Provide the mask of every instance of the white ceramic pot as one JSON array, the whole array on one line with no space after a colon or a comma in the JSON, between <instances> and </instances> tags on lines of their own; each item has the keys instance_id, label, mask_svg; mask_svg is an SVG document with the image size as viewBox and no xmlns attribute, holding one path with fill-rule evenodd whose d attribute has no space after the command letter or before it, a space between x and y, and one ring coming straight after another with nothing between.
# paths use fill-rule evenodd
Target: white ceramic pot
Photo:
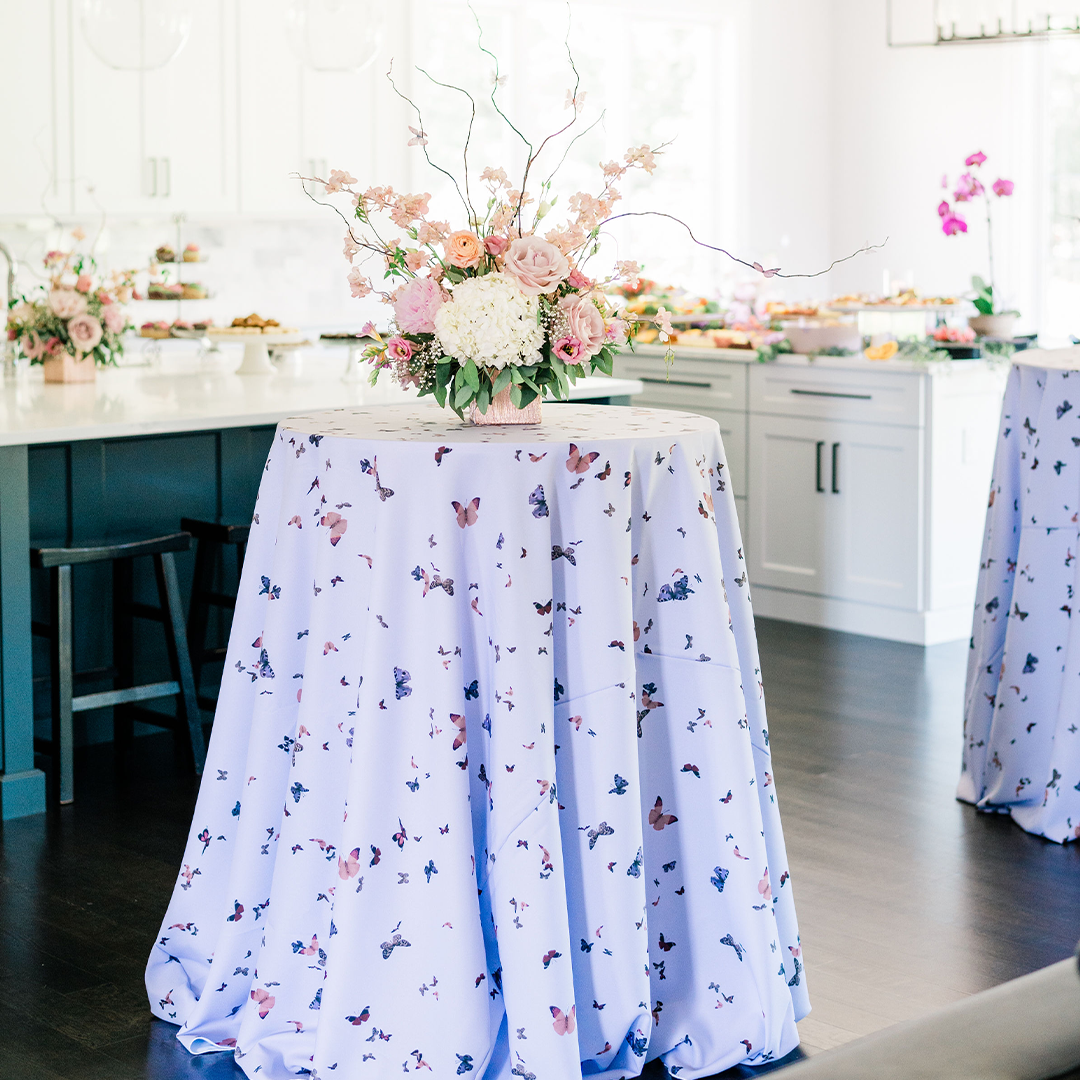
<instances>
[{"instance_id":1,"label":"white ceramic pot","mask_svg":"<svg viewBox=\"0 0 1080 1080\"><path fill-rule=\"evenodd\" d=\"M969 317L968 322L970 328L974 330L979 337L1002 338L1009 339L1013 337L1017 316L1011 313L1005 314L986 315L982 314Z\"/></svg>"}]
</instances>

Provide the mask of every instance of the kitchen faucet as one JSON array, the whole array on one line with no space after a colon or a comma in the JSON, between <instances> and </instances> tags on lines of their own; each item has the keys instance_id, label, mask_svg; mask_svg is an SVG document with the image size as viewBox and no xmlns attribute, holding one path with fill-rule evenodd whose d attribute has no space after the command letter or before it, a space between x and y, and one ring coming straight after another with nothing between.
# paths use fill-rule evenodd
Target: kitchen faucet
<instances>
[{"instance_id":1,"label":"kitchen faucet","mask_svg":"<svg viewBox=\"0 0 1080 1080\"><path fill-rule=\"evenodd\" d=\"M5 257L7 264L7 276L6 305L4 309L5 339L3 371L5 376L13 374L15 369L14 342L6 339L6 329L7 313L14 301L15 277L18 267L17 263L9 248L0 240L0 253Z\"/></svg>"}]
</instances>

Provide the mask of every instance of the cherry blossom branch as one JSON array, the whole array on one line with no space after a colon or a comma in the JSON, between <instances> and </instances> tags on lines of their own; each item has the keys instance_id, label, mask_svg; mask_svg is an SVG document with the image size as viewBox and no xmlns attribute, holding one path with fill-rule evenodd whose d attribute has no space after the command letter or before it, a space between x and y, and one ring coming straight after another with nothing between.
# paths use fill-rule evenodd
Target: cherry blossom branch
<instances>
[{"instance_id":1,"label":"cherry blossom branch","mask_svg":"<svg viewBox=\"0 0 1080 1080\"><path fill-rule=\"evenodd\" d=\"M568 143L561 158L556 166L544 181L544 186L549 186L554 177L565 162L568 156L570 151L577 141L582 138L590 132L598 125L602 123L606 116L606 109L587 127L575 135Z\"/></svg>"},{"instance_id":2,"label":"cherry blossom branch","mask_svg":"<svg viewBox=\"0 0 1080 1080\"><path fill-rule=\"evenodd\" d=\"M810 273L781 273L780 268L764 269L759 262L749 262L735 255L724 248L706 243L695 236L689 225L673 215L657 211L627 211L610 217L599 223L597 228L623 218L648 216L666 218L683 227L696 245L723 254L732 261L760 273L767 278L775 277L787 279L802 278L815 278L828 273L836 266L859 255L883 248L887 243L889 238L879 244L867 245L848 255L834 260L824 269Z\"/></svg>"},{"instance_id":3,"label":"cherry blossom branch","mask_svg":"<svg viewBox=\"0 0 1080 1080\"><path fill-rule=\"evenodd\" d=\"M426 70L418 66L417 70L436 85L462 93L470 101L471 111L468 129L462 153L463 161L463 172L465 192L464 199L470 214L470 226L478 226L478 218L472 206L469 185L468 152L476 116L476 102L470 93L462 87L442 82L435 78Z\"/></svg>"},{"instance_id":4,"label":"cherry blossom branch","mask_svg":"<svg viewBox=\"0 0 1080 1080\"><path fill-rule=\"evenodd\" d=\"M303 191L312 202L320 206L328 207L336 213L346 225L349 238L357 248L379 254L385 257L388 249L376 232L377 237L383 245L382 247L371 243L353 232L351 220L343 214L335 204L317 198L305 187L308 182L317 183L325 185L326 181L316 177L306 177L298 173L294 173L290 175L300 180ZM374 233L374 227L367 223Z\"/></svg>"},{"instance_id":5,"label":"cherry blossom branch","mask_svg":"<svg viewBox=\"0 0 1080 1080\"><path fill-rule=\"evenodd\" d=\"M433 162L427 149L427 138L421 113L417 105L399 89L392 75L392 60L386 76L396 95L409 104L416 114L420 129L416 139L423 150L425 158L430 166L448 178L453 185L468 215L472 215L472 209L462 192L457 180L451 172Z\"/></svg>"}]
</instances>

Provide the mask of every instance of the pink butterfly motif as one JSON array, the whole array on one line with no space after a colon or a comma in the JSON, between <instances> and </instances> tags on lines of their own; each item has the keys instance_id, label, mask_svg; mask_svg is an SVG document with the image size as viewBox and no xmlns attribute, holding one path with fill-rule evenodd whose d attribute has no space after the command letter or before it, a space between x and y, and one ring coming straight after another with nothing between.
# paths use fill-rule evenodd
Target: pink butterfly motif
<instances>
[{"instance_id":1,"label":"pink butterfly motif","mask_svg":"<svg viewBox=\"0 0 1080 1080\"><path fill-rule=\"evenodd\" d=\"M347 530L347 520L334 511L330 511L320 519L320 525L330 528L330 541L332 546L336 546L341 537Z\"/></svg>"},{"instance_id":2,"label":"pink butterfly motif","mask_svg":"<svg viewBox=\"0 0 1080 1080\"><path fill-rule=\"evenodd\" d=\"M450 714L450 718L452 723L457 730L454 739L452 749L456 751L466 743L467 734L466 731L466 720L465 716L457 714Z\"/></svg>"},{"instance_id":3,"label":"pink butterfly motif","mask_svg":"<svg viewBox=\"0 0 1080 1080\"><path fill-rule=\"evenodd\" d=\"M662 798L658 795L654 806L649 812L648 816L649 822L656 831L661 831L668 825L673 824L679 820L674 814L664 814Z\"/></svg>"},{"instance_id":4,"label":"pink butterfly motif","mask_svg":"<svg viewBox=\"0 0 1080 1080\"><path fill-rule=\"evenodd\" d=\"M761 264L755 261L753 264L753 268L767 278L770 278L774 276L779 272L780 268L764 269Z\"/></svg>"},{"instance_id":5,"label":"pink butterfly motif","mask_svg":"<svg viewBox=\"0 0 1080 1080\"><path fill-rule=\"evenodd\" d=\"M356 876L360 868L359 858L360 852L359 848L354 848L345 859L339 856L338 861L338 869L339 877L344 881Z\"/></svg>"},{"instance_id":6,"label":"pink butterfly motif","mask_svg":"<svg viewBox=\"0 0 1080 1080\"><path fill-rule=\"evenodd\" d=\"M295 515L289 520L288 525L296 525L298 529L302 529L302 520L300 515Z\"/></svg>"},{"instance_id":7,"label":"pink butterfly motif","mask_svg":"<svg viewBox=\"0 0 1080 1080\"><path fill-rule=\"evenodd\" d=\"M570 723L574 724L575 730L579 730L582 722L582 718L579 714L568 718Z\"/></svg>"},{"instance_id":8,"label":"pink butterfly motif","mask_svg":"<svg viewBox=\"0 0 1080 1080\"><path fill-rule=\"evenodd\" d=\"M317 935L313 935L310 945L297 950L300 955L313 955L317 953L319 948L317 939Z\"/></svg>"},{"instance_id":9,"label":"pink butterfly motif","mask_svg":"<svg viewBox=\"0 0 1080 1080\"><path fill-rule=\"evenodd\" d=\"M549 1006L551 1012L554 1019L553 1023L553 1027L557 1035L564 1035L575 1032L576 1024L576 1005L573 1005L566 1015L557 1006Z\"/></svg>"},{"instance_id":10,"label":"pink butterfly motif","mask_svg":"<svg viewBox=\"0 0 1080 1080\"><path fill-rule=\"evenodd\" d=\"M456 501L452 501L452 505L456 513L458 526L463 529L468 526L475 524L478 519L478 510L480 503L480 498L476 497L465 506Z\"/></svg>"},{"instance_id":11,"label":"pink butterfly motif","mask_svg":"<svg viewBox=\"0 0 1080 1080\"><path fill-rule=\"evenodd\" d=\"M275 1006L275 998L262 988L258 988L250 992L250 998L257 1003L260 1018L265 1019L269 1012Z\"/></svg>"},{"instance_id":12,"label":"pink butterfly motif","mask_svg":"<svg viewBox=\"0 0 1080 1080\"><path fill-rule=\"evenodd\" d=\"M413 136L408 142L408 146L418 145L423 146L427 145L428 139L422 128L418 129L409 125L409 130Z\"/></svg>"},{"instance_id":13,"label":"pink butterfly motif","mask_svg":"<svg viewBox=\"0 0 1080 1080\"><path fill-rule=\"evenodd\" d=\"M599 452L592 452L585 455L581 455L576 444L571 443L569 456L566 462L566 469L572 473L582 474L588 472L592 464L599 456Z\"/></svg>"},{"instance_id":14,"label":"pink butterfly motif","mask_svg":"<svg viewBox=\"0 0 1080 1080\"><path fill-rule=\"evenodd\" d=\"M766 869L765 874L758 884L757 889L762 896L763 900L767 901L771 899L771 888L769 880L768 870Z\"/></svg>"},{"instance_id":15,"label":"pink butterfly motif","mask_svg":"<svg viewBox=\"0 0 1080 1080\"><path fill-rule=\"evenodd\" d=\"M339 651L337 647L331 642L327 641L324 645L324 656L328 654L331 651Z\"/></svg>"}]
</instances>

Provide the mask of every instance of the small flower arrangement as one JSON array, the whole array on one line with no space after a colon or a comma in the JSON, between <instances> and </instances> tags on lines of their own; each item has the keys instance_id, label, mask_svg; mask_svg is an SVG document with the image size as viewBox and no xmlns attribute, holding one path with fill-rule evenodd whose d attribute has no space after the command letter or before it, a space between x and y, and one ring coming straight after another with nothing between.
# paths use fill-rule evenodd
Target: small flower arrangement
<instances>
[{"instance_id":1,"label":"small flower arrangement","mask_svg":"<svg viewBox=\"0 0 1080 1080\"><path fill-rule=\"evenodd\" d=\"M994 268L990 195L980 178L979 171L988 158L983 152L977 151L966 158L964 164L968 171L960 175L953 193L953 205L946 199L942 199L937 208L942 230L946 236L955 236L968 232L968 224L958 207L964 203L974 204L975 200L981 198L985 204L987 227L989 282L984 281L980 276L972 276L972 284L975 291L974 304L980 315L1014 315L1019 313L1012 311L1004 311L999 307L994 288ZM989 186L995 198L1004 198L1013 195L1015 184L1010 179L998 178ZM941 187L948 189L948 175L942 177Z\"/></svg>"},{"instance_id":2,"label":"small flower arrangement","mask_svg":"<svg viewBox=\"0 0 1080 1080\"><path fill-rule=\"evenodd\" d=\"M123 351L122 335L131 325L123 305L133 294L130 273L114 273L107 282L98 272L93 256L73 252L49 251L43 260L49 283L34 298L20 297L10 308L7 318L7 336L31 363L39 363L68 354L77 361L92 357L96 364L114 364Z\"/></svg>"}]
</instances>

